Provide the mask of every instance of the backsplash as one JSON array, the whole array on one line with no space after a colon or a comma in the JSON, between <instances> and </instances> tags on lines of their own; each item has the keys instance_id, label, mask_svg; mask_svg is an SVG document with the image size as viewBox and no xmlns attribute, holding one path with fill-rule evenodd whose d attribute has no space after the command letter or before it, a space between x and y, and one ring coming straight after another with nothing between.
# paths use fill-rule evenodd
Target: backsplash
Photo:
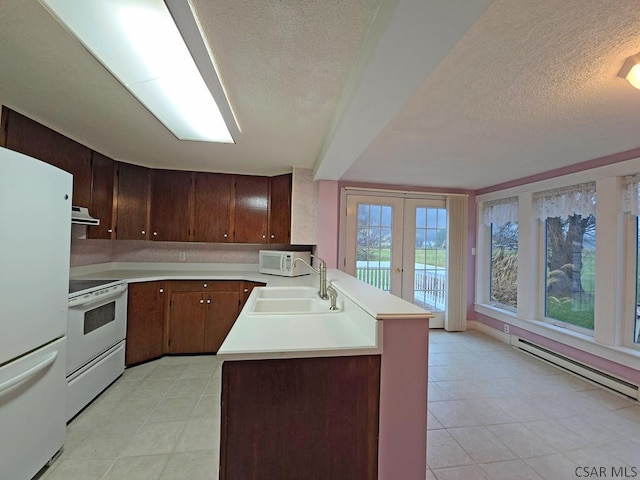
<instances>
[{"instance_id":1,"label":"backsplash","mask_svg":"<svg viewBox=\"0 0 640 480\"><path fill-rule=\"evenodd\" d=\"M309 247L282 245L236 244L206 243L161 242L134 240L93 240L74 238L71 245L71 267L111 262L206 263L231 263L254 264L258 263L259 250L269 249L304 250L309 250ZM181 253L185 255L181 261Z\"/></svg>"}]
</instances>

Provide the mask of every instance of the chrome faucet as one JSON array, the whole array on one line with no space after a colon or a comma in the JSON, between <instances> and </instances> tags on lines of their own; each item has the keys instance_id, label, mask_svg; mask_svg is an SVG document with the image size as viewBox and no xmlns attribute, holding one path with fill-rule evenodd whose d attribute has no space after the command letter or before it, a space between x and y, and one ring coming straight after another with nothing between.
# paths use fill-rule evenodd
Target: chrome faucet
<instances>
[{"instance_id":1,"label":"chrome faucet","mask_svg":"<svg viewBox=\"0 0 640 480\"><path fill-rule=\"evenodd\" d=\"M315 268L303 259L299 257L295 258L292 268L296 261L300 261L309 267L315 273L319 274L319 289L318 294L321 299L325 300L330 298L327 292L327 288L326 269L327 271L326 262L322 259L314 255L310 256L317 259L319 263L318 269ZM332 302L332 306L334 305ZM337 297L337 291L336 294Z\"/></svg>"}]
</instances>

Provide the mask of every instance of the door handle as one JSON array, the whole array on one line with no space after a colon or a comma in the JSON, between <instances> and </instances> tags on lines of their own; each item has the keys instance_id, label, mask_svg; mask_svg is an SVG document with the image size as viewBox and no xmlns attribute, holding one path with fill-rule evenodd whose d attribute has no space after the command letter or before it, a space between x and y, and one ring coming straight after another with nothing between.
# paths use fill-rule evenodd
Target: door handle
<instances>
[{"instance_id":1,"label":"door handle","mask_svg":"<svg viewBox=\"0 0 640 480\"><path fill-rule=\"evenodd\" d=\"M41 362L15 377L4 382L0 384L0 394L27 380L46 368L54 362L57 356L58 352L56 350Z\"/></svg>"}]
</instances>

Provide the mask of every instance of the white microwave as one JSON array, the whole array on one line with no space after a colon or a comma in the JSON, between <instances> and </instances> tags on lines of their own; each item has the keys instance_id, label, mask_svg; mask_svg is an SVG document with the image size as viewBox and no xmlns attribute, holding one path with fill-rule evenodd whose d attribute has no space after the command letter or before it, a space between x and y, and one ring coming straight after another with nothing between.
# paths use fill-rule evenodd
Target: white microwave
<instances>
[{"instance_id":1,"label":"white microwave","mask_svg":"<svg viewBox=\"0 0 640 480\"><path fill-rule=\"evenodd\" d=\"M310 264L310 252L296 251L288 251L260 250L259 255L259 272L262 273L283 276L287 276L291 277L309 274L310 270L302 261L296 262L297 257Z\"/></svg>"}]
</instances>

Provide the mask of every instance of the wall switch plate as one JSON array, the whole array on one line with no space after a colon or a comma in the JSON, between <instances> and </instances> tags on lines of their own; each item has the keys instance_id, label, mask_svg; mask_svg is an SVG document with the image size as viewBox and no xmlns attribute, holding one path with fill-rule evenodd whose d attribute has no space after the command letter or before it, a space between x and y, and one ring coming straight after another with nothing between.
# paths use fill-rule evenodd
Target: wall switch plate
<instances>
[{"instance_id":1,"label":"wall switch plate","mask_svg":"<svg viewBox=\"0 0 640 480\"><path fill-rule=\"evenodd\" d=\"M186 253L184 252L179 252L179 260L181 261L185 261L186 259Z\"/></svg>"},{"instance_id":2,"label":"wall switch plate","mask_svg":"<svg viewBox=\"0 0 640 480\"><path fill-rule=\"evenodd\" d=\"M505 334L509 334L510 328L511 327L507 324L504 324L503 329Z\"/></svg>"}]
</instances>

